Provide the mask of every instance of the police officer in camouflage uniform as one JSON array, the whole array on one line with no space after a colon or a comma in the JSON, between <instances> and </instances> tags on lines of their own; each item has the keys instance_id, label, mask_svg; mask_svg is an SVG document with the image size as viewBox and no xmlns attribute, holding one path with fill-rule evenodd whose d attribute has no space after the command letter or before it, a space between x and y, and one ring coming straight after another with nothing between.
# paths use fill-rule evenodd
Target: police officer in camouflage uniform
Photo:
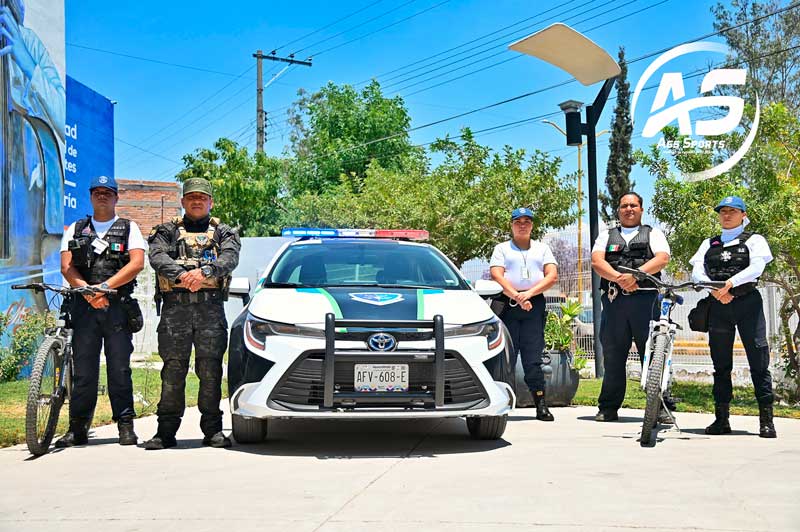
<instances>
[{"instance_id":1,"label":"police officer in camouflage uniform","mask_svg":"<svg viewBox=\"0 0 800 532\"><path fill-rule=\"evenodd\" d=\"M204 434L203 445L228 448L232 442L222 433L222 412L219 407L221 399L222 361L227 345L228 329L223 303L226 299L230 276L238 263L241 244L236 231L209 215L213 204L211 183L201 178L191 178L184 182L182 203L185 215L155 227L148 239L150 264L156 270L159 296L163 303L158 330L159 353L164 363L161 373L162 384L161 399L158 405L158 429L154 437L145 443L145 448L151 450L175 447L176 436L185 407L185 382L193 345L195 352L195 370L200 382L198 404L201 415L200 425Z\"/></svg>"},{"instance_id":2,"label":"police officer in camouflage uniform","mask_svg":"<svg viewBox=\"0 0 800 532\"><path fill-rule=\"evenodd\" d=\"M705 434L718 435L731 433L729 410L732 393L733 346L737 328L746 353L759 410L759 436L763 438L777 438L773 420L773 407L774 397L769 367L770 359L762 297L757 288L758 279L773 257L766 239L761 235L745 231L748 221L745 202L738 196L727 196L714 209L718 213L722 232L718 235L704 240L696 253L690 260L693 267L692 277L695 282L714 281L726 281L725 287L714 291L709 311L709 345L714 368L713 396L715 403L715 421L705 429Z\"/></svg>"},{"instance_id":3,"label":"police officer in camouflage uniform","mask_svg":"<svg viewBox=\"0 0 800 532\"><path fill-rule=\"evenodd\" d=\"M92 285L117 291L116 295L94 294L75 298L72 306L73 350L73 379L69 413L69 431L54 444L58 448L87 444L88 430L96 406L101 348L105 354L109 395L112 411L112 419L118 423L120 445L134 445L138 442L132 421L135 417L130 359L133 350L132 333L140 330L143 323L138 304L131 297L137 274L144 268L145 243L136 222L116 216L115 209L118 198L118 187L113 177L96 176L90 184L90 197L93 208L93 214L75 222L65 231L61 246L61 271L69 285L75 287Z\"/></svg>"}]
</instances>

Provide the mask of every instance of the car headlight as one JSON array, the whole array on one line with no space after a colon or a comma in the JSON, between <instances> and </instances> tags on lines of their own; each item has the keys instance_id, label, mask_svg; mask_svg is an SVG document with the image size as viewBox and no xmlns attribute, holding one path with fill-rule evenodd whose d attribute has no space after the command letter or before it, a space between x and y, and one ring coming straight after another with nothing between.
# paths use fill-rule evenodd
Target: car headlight
<instances>
[{"instance_id":1,"label":"car headlight","mask_svg":"<svg viewBox=\"0 0 800 532\"><path fill-rule=\"evenodd\" d=\"M296 336L322 338L325 336L324 330L307 327L268 321L260 319L248 314L244 328L246 337L249 342L260 349L264 349L267 336Z\"/></svg>"},{"instance_id":2,"label":"car headlight","mask_svg":"<svg viewBox=\"0 0 800 532\"><path fill-rule=\"evenodd\" d=\"M497 317L493 317L492 319L482 322L457 327L445 330L444 335L448 337L485 336L487 341L487 345L490 350L495 348L502 343L502 331L501 322Z\"/></svg>"}]
</instances>

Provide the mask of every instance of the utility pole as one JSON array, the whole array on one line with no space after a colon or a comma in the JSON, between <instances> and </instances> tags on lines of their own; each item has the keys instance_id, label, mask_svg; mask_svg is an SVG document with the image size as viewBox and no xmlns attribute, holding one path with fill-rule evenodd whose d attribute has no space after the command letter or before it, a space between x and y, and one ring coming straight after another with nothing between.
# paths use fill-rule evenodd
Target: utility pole
<instances>
[{"instance_id":1,"label":"utility pole","mask_svg":"<svg viewBox=\"0 0 800 532\"><path fill-rule=\"evenodd\" d=\"M256 118L257 134L256 152L264 152L266 116L263 106L263 92L264 86L262 64L263 59L288 63L294 65L312 66L311 58L305 61L294 59L294 54L291 54L287 57L278 57L275 50L266 55L262 53L262 49L253 54L257 61L257 114Z\"/></svg>"}]
</instances>

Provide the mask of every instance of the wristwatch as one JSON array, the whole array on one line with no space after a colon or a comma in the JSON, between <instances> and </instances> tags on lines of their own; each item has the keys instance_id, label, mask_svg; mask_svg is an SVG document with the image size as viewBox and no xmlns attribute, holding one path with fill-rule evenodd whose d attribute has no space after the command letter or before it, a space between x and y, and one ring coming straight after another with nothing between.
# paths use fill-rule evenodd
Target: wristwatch
<instances>
[{"instance_id":1,"label":"wristwatch","mask_svg":"<svg viewBox=\"0 0 800 532\"><path fill-rule=\"evenodd\" d=\"M109 285L105 282L104 282L100 284L100 288L105 289L103 290L108 290L110 289Z\"/></svg>"},{"instance_id":2,"label":"wristwatch","mask_svg":"<svg viewBox=\"0 0 800 532\"><path fill-rule=\"evenodd\" d=\"M214 271L212 266L210 265L205 265L200 268L200 269L203 275L207 278L213 276Z\"/></svg>"}]
</instances>

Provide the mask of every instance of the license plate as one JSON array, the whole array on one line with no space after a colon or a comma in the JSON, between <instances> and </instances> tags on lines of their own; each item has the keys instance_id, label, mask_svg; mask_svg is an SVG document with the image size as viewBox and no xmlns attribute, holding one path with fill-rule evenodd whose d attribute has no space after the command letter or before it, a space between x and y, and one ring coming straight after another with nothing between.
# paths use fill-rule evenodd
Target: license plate
<instances>
[{"instance_id":1,"label":"license plate","mask_svg":"<svg viewBox=\"0 0 800 532\"><path fill-rule=\"evenodd\" d=\"M359 392L407 392L409 388L409 377L408 364L355 364L354 373L354 389Z\"/></svg>"}]
</instances>

